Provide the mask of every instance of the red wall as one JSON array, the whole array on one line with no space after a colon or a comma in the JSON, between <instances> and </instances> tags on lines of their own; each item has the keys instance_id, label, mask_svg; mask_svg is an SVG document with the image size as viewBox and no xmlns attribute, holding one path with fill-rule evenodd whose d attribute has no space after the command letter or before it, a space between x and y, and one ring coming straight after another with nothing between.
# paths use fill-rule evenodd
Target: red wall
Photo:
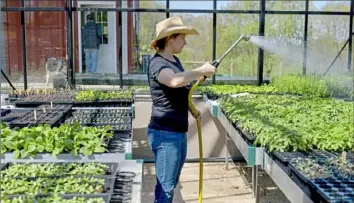
<instances>
[{"instance_id":1,"label":"red wall","mask_svg":"<svg viewBox=\"0 0 354 203\"><path fill-rule=\"evenodd\" d=\"M36 12L25 12L26 42L26 47L27 55L26 59L28 72L38 70L44 70L44 63L46 58L51 56L58 57L65 57L66 50L65 37L65 27L66 25L64 12L49 12L40 11ZM5 12L5 22L6 51L8 63L7 68L8 73L21 72L22 70L22 51L21 28L21 12ZM63 7L65 0L58 1L50 1L50 6L48 2L38 1L26 1L25 7L41 7L45 6L54 7ZM7 0L5 6L18 7L20 6L20 1Z\"/></svg>"},{"instance_id":2,"label":"red wall","mask_svg":"<svg viewBox=\"0 0 354 203\"><path fill-rule=\"evenodd\" d=\"M25 12L26 28L27 72L40 70L44 72L44 63L47 57L66 57L66 12L37 11L35 12ZM5 18L4 22L6 47L5 53L7 57L7 67L6 67L8 74L22 71L22 51L21 28L21 16L20 12L5 12ZM133 57L133 51L132 47L133 43L133 23L132 14L128 12L128 67L130 73L134 70ZM74 68L77 73L79 70L79 56L78 33L78 13L74 12L74 18ZM48 0L46 1L26 1L25 7L65 7L65 0ZM119 72L119 28L118 24L119 15L117 15L117 67ZM6 0L5 7L20 7L20 1L12 0ZM117 7L120 7L119 0L117 0ZM133 0L129 0L129 4L130 6Z\"/></svg>"}]
</instances>

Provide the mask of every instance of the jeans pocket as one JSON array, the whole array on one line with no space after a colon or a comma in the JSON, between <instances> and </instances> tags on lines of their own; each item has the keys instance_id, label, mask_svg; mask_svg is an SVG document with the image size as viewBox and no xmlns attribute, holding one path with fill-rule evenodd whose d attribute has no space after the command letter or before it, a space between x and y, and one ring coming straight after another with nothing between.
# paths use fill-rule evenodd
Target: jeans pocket
<instances>
[{"instance_id":1,"label":"jeans pocket","mask_svg":"<svg viewBox=\"0 0 354 203\"><path fill-rule=\"evenodd\" d=\"M158 131L149 129L148 132L148 139L150 147L153 150L157 150L155 149L161 148L161 144L162 140L161 136L158 132L157 134Z\"/></svg>"}]
</instances>

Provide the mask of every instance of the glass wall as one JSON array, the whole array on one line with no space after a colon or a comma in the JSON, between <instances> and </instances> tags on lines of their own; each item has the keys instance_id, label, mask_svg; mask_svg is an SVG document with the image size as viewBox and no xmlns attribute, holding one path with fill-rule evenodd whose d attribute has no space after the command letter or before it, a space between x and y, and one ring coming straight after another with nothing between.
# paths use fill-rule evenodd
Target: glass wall
<instances>
[{"instance_id":1,"label":"glass wall","mask_svg":"<svg viewBox=\"0 0 354 203\"><path fill-rule=\"evenodd\" d=\"M245 35L258 36L259 18L257 14L217 14L217 22L216 45L216 59L223 55L235 41L238 40L241 35ZM257 77L258 49L255 45L245 41L241 41L230 53L221 63L218 69L218 74L226 76L234 76Z\"/></svg>"},{"instance_id":2,"label":"glass wall","mask_svg":"<svg viewBox=\"0 0 354 203\"><path fill-rule=\"evenodd\" d=\"M302 73L304 44L303 42L304 36L304 15L267 15L265 22L265 37L260 38L260 43L265 44L261 46L265 51L264 54L264 69L263 76L268 78L273 76L277 76L294 73Z\"/></svg>"},{"instance_id":3,"label":"glass wall","mask_svg":"<svg viewBox=\"0 0 354 203\"><path fill-rule=\"evenodd\" d=\"M181 16L186 24L194 26L200 34L199 36L187 36L187 45L182 53L178 55L187 71L213 60L214 37L215 39L215 59L219 58L241 35L249 35L253 36L249 42L240 42L223 61L218 68L217 79L242 77L255 79L258 75L259 59L258 47L262 48L264 52L263 65L263 78L270 78L274 76L306 72L303 68L305 44L304 39L306 1L284 1L266 0L266 7L264 37L259 37L261 19L260 0L240 1L216 1L216 24L213 24L213 17L214 1L180 1L176 0L166 1L138 1L128 0L86 1L72 0L73 7L77 10L72 12L72 27L67 27L69 12L61 11L49 11L57 8L62 10L67 9L65 0L42 1L26 0L24 4L25 8L41 8L47 11L24 11L25 50L23 49L21 19L21 11L2 11L1 44L3 51L1 55L2 68L12 81L21 86L25 79L23 75L24 66L22 61L24 50L27 73L27 83L45 85L48 71L46 65L49 58L54 58L68 63L71 56L74 75L78 84L121 84L121 76L124 84L147 84L146 76L148 63L155 51L149 47L152 40L156 37L155 28L156 24L167 17L166 8L170 9L169 16ZM306 74L324 74L349 37L349 19L350 1L314 1L309 1L309 9L312 13L308 15ZM328 72L329 75L348 71L348 60L349 48L348 44ZM97 47L90 51L89 44L93 41L85 38L89 32L89 21L88 16L92 16L95 25L100 34L97 38ZM2 2L2 8L18 8L21 4L20 0L7 0ZM70 49L67 35L71 35L72 55L67 54ZM121 12L119 8L142 9L140 13L134 10ZM324 15L316 11L328 12L339 12L335 15ZM66 75L67 69L49 70L55 72L61 71Z\"/></svg>"}]
</instances>

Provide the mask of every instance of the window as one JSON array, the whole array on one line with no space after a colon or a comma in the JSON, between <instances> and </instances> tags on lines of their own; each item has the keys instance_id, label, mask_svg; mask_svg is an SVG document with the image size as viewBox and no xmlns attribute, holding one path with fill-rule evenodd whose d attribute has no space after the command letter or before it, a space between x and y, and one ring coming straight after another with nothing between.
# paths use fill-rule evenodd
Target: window
<instances>
[{"instance_id":1,"label":"window","mask_svg":"<svg viewBox=\"0 0 354 203\"><path fill-rule=\"evenodd\" d=\"M87 21L86 16L92 14L94 15L94 17L96 24L100 26L102 33L101 44L108 44L108 18L107 11L98 11L94 12L81 12L81 16L82 30Z\"/></svg>"}]
</instances>

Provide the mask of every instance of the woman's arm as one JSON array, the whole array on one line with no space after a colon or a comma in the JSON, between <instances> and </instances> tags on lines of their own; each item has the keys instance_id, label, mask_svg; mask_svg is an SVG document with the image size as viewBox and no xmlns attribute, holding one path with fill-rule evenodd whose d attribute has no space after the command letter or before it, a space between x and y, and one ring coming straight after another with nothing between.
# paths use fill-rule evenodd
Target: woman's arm
<instances>
[{"instance_id":1,"label":"woman's arm","mask_svg":"<svg viewBox=\"0 0 354 203\"><path fill-rule=\"evenodd\" d=\"M169 68L165 68L160 71L157 78L159 82L169 87L173 88L177 88L182 87L187 85L193 81L205 75L208 77L210 77L215 73L216 69L216 68L209 63L205 63L204 65L198 68L189 71L179 72L180 73L175 73Z\"/></svg>"}]
</instances>

